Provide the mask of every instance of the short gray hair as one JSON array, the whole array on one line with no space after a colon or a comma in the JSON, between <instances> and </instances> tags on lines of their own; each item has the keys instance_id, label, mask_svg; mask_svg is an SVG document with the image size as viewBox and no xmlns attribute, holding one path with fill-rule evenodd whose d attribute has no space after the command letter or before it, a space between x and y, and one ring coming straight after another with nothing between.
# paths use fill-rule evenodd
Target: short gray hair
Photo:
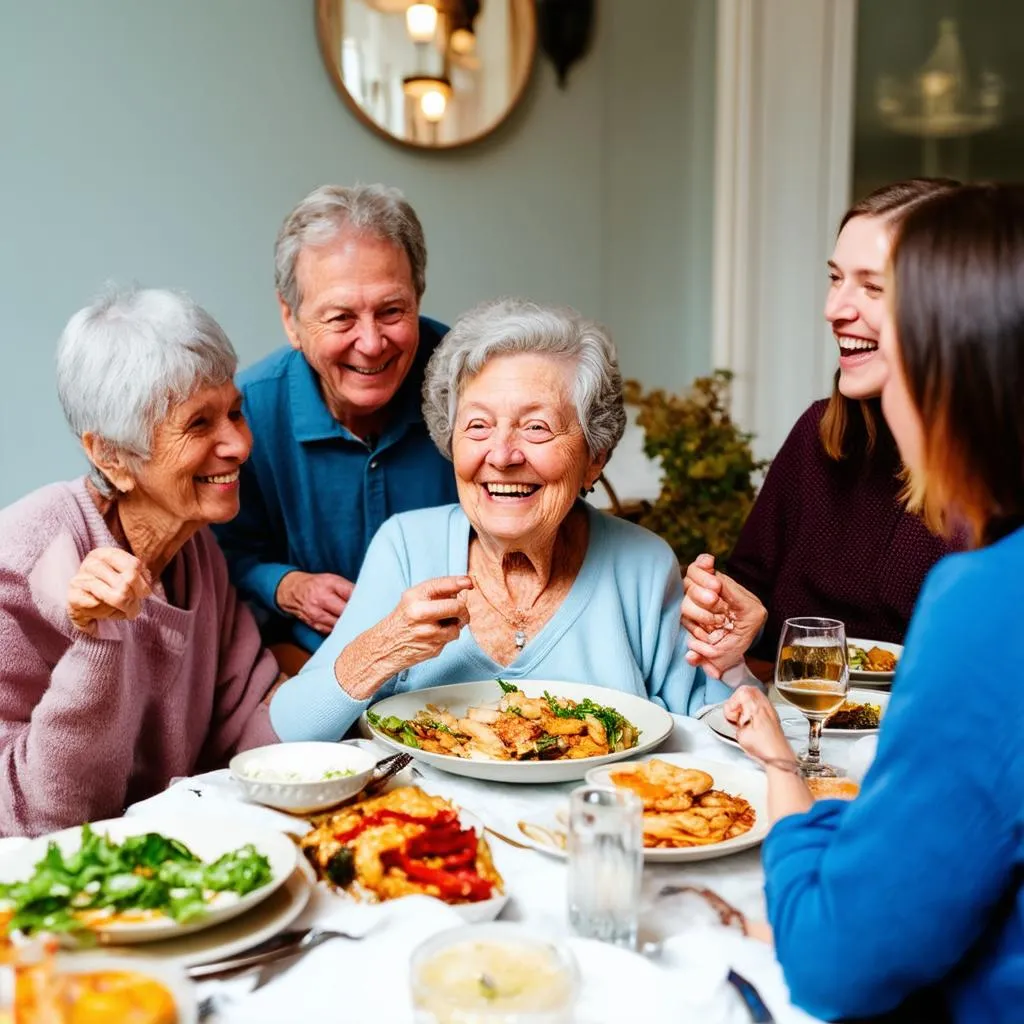
<instances>
[{"instance_id":1,"label":"short gray hair","mask_svg":"<svg viewBox=\"0 0 1024 1024\"><path fill-rule=\"evenodd\" d=\"M480 372L489 359L504 354L533 353L569 360L576 366L571 396L591 457L604 453L609 456L623 435L626 423L622 381L615 349L606 328L568 308L546 307L522 299L504 298L483 303L459 317L431 357L427 368L423 391L423 412L430 435L441 453L451 459L453 432L458 398L466 382Z\"/></svg>"},{"instance_id":2,"label":"short gray hair","mask_svg":"<svg viewBox=\"0 0 1024 1024\"><path fill-rule=\"evenodd\" d=\"M216 386L231 380L237 368L237 355L221 327L211 315L185 295L161 289L134 289L112 292L74 314L62 333L57 352L57 384L60 401L71 429L79 439L89 431L135 466L150 456L154 427L165 418L172 403L185 400L201 387ZM91 477L101 492L110 497L114 488L95 465Z\"/></svg>"},{"instance_id":3,"label":"short gray hair","mask_svg":"<svg viewBox=\"0 0 1024 1024\"><path fill-rule=\"evenodd\" d=\"M275 284L277 291L293 313L297 311L302 299L296 276L296 267L299 256L304 247L326 245L345 229L383 240L404 249L409 259L416 296L421 299L424 291L427 255L423 229L415 212L399 190L379 184L349 187L326 185L313 190L292 210L283 223L277 237L275 251Z\"/></svg>"}]
</instances>

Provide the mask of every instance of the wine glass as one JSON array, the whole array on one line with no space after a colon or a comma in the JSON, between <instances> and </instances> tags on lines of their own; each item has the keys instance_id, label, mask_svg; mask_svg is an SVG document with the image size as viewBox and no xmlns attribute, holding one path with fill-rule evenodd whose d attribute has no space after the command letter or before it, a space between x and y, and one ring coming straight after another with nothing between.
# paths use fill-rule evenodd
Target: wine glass
<instances>
[{"instance_id":1,"label":"wine glass","mask_svg":"<svg viewBox=\"0 0 1024 1024\"><path fill-rule=\"evenodd\" d=\"M837 773L833 767L820 760L820 738L824 722L846 700L849 678L847 647L844 623L834 619L806 617L785 620L781 631L775 675L775 685L780 696L788 703L799 709L809 722L808 750L798 759L804 776L835 777Z\"/></svg>"}]
</instances>

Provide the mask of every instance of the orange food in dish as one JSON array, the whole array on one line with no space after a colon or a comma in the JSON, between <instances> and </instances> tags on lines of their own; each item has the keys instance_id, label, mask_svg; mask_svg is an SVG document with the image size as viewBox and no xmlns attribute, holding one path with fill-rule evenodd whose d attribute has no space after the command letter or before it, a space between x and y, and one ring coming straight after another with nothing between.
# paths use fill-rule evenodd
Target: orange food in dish
<instances>
[{"instance_id":1,"label":"orange food in dish","mask_svg":"<svg viewBox=\"0 0 1024 1024\"><path fill-rule=\"evenodd\" d=\"M151 977L132 971L106 971L75 974L55 974L48 966L40 965L29 969L18 971L15 1012L18 1024L153 1024L177 1024L178 1014L174 997L165 986Z\"/></svg>"},{"instance_id":2,"label":"orange food in dish","mask_svg":"<svg viewBox=\"0 0 1024 1024\"><path fill-rule=\"evenodd\" d=\"M815 799L853 799L859 794L859 785L853 780L849 778L826 778L812 777L805 780Z\"/></svg>"}]
</instances>

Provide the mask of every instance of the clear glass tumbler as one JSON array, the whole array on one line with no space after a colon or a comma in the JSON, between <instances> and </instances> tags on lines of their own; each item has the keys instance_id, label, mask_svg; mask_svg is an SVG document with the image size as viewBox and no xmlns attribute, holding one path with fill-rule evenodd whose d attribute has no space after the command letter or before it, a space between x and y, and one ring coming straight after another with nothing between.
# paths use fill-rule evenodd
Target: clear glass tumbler
<instances>
[{"instance_id":1,"label":"clear glass tumbler","mask_svg":"<svg viewBox=\"0 0 1024 1024\"><path fill-rule=\"evenodd\" d=\"M636 944L643 863L642 803L636 795L624 789L584 786L571 793L568 838L568 895L570 924L576 934L633 949Z\"/></svg>"}]
</instances>

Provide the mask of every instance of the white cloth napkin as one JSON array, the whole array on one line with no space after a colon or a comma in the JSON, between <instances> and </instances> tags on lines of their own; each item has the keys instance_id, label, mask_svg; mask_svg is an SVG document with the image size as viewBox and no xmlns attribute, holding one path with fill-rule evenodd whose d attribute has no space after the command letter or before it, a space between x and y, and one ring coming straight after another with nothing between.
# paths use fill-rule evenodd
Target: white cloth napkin
<instances>
[{"instance_id":1,"label":"white cloth napkin","mask_svg":"<svg viewBox=\"0 0 1024 1024\"><path fill-rule=\"evenodd\" d=\"M243 791L226 768L189 778L176 780L168 789L152 797L131 805L125 812L126 816L185 816L213 818L219 821L231 821L296 835L304 835L311 827L307 820L247 800Z\"/></svg>"}]
</instances>

